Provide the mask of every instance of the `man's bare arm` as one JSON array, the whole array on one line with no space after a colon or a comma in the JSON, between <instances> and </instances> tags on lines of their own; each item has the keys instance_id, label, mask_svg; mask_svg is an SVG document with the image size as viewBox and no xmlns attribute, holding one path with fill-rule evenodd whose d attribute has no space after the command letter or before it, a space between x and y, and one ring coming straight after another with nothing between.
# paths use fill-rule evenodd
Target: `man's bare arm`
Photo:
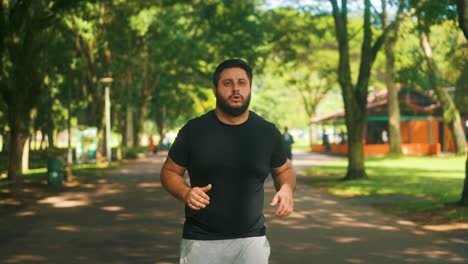
<instances>
[{"instance_id":1,"label":"man's bare arm","mask_svg":"<svg viewBox=\"0 0 468 264\"><path fill-rule=\"evenodd\" d=\"M291 165L291 163L289 160L281 166L277 168L274 168L271 170L275 185L276 190L279 191L283 185L285 185L290 188L292 192L294 192L296 187L296 175Z\"/></svg>"},{"instance_id":2,"label":"man's bare arm","mask_svg":"<svg viewBox=\"0 0 468 264\"><path fill-rule=\"evenodd\" d=\"M161 169L161 182L163 186L168 192L181 201L185 201L184 197L190 190L190 186L187 185L184 179L184 175L186 170L186 168L180 166L174 162L171 158L167 157L167 158Z\"/></svg>"},{"instance_id":3,"label":"man's bare arm","mask_svg":"<svg viewBox=\"0 0 468 264\"><path fill-rule=\"evenodd\" d=\"M292 168L291 163L289 160L284 164L277 168L273 168L271 171L274 181L275 187L277 192L272 201L270 205L274 206L280 204L275 214L280 217L284 217L288 216L292 213L294 209L294 205L293 196L296 186L296 176L294 171Z\"/></svg>"},{"instance_id":4,"label":"man's bare arm","mask_svg":"<svg viewBox=\"0 0 468 264\"><path fill-rule=\"evenodd\" d=\"M186 168L182 167L177 164L168 156L161 170L161 182L164 188L171 194L178 199L184 202L191 208L195 210L199 210L206 207L209 203L209 196L205 193L211 189L211 184L204 187L196 187L192 188L188 186L184 179Z\"/></svg>"}]
</instances>

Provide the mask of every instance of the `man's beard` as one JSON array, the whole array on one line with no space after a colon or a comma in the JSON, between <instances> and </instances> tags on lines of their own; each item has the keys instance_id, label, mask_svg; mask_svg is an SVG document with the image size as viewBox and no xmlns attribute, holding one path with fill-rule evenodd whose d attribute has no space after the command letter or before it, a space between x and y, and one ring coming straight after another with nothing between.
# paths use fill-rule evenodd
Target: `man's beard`
<instances>
[{"instance_id":1,"label":"man's beard","mask_svg":"<svg viewBox=\"0 0 468 264\"><path fill-rule=\"evenodd\" d=\"M249 94L245 99L242 105L238 107L233 107L229 105L228 101L221 97L217 95L216 96L216 104L219 109L224 113L229 116L236 117L241 115L246 112L249 106L251 97L249 92Z\"/></svg>"}]
</instances>

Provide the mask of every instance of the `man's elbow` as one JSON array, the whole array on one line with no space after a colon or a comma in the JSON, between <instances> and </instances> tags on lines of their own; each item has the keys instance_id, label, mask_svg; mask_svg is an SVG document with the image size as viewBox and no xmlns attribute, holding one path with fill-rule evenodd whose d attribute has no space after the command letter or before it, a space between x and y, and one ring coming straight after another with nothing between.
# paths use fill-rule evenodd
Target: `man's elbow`
<instances>
[{"instance_id":1,"label":"man's elbow","mask_svg":"<svg viewBox=\"0 0 468 264\"><path fill-rule=\"evenodd\" d=\"M169 179L170 175L169 177L170 172L167 168L163 167L161 170L160 174L160 178L161 184L164 189L168 190L168 185L170 180Z\"/></svg>"}]
</instances>

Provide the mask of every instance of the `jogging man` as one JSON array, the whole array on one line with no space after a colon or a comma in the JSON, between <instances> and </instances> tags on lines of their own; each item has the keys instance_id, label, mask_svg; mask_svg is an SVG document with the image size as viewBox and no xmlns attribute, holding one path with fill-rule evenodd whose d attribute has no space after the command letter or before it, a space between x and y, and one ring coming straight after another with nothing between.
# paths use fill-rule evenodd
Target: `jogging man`
<instances>
[{"instance_id":1,"label":"jogging man","mask_svg":"<svg viewBox=\"0 0 468 264\"><path fill-rule=\"evenodd\" d=\"M251 95L252 67L241 59L230 59L219 64L213 75L214 94L216 98L216 108L201 116L191 120L180 130L176 139L161 170L161 180L165 189L174 196L185 203L185 220L180 251L180 263L201 264L213 263L258 264L267 264L270 253L270 248L265 232L263 209L264 199L264 182L271 172L277 192L269 205L276 206L276 217L288 217L293 212L293 195L296 184L296 176L286 156L280 131L273 125L248 109ZM188 185L182 176L188 171L190 183Z\"/></svg>"}]
</instances>

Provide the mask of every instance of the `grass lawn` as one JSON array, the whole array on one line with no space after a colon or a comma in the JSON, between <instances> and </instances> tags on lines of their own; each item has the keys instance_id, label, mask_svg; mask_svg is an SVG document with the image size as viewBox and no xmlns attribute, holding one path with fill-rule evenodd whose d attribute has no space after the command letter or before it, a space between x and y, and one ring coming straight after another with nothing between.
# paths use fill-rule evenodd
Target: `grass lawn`
<instances>
[{"instance_id":1,"label":"grass lawn","mask_svg":"<svg viewBox=\"0 0 468 264\"><path fill-rule=\"evenodd\" d=\"M465 165L466 157L368 157L365 162L368 178L363 180L345 181L339 180L345 175L347 167L347 160L340 161L320 166L315 166L308 170L308 175L321 177L314 177L312 182L313 186L324 188L336 195L351 197L367 197L376 200L383 197L407 197L403 199L395 199L395 203L385 205L386 209L395 212L411 212L434 215L453 221L468 221L468 208L454 205L460 198L462 191L465 174Z\"/></svg>"},{"instance_id":2,"label":"grass lawn","mask_svg":"<svg viewBox=\"0 0 468 264\"><path fill-rule=\"evenodd\" d=\"M105 174L108 171L118 166L118 162L114 162L110 165L107 164L107 162L101 162L94 164L88 164L72 165L72 173L75 177L79 177L80 175L93 176L97 176ZM36 169L31 169L25 172L22 176L23 180L30 181L43 181L47 180L47 168L38 168ZM0 181L6 181L6 174L0 176Z\"/></svg>"}]
</instances>

